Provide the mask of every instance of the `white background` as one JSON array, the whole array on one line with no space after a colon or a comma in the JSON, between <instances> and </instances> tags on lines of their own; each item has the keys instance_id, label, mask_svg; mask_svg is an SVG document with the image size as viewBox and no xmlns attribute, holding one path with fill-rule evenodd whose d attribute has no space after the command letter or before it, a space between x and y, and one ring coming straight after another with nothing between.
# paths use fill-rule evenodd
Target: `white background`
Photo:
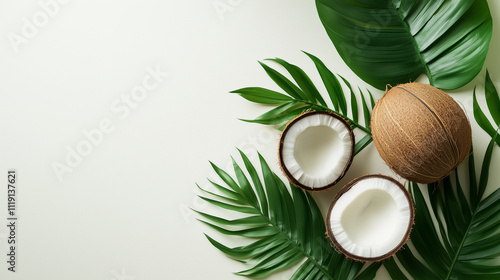
<instances>
[{"instance_id":1,"label":"white background","mask_svg":"<svg viewBox=\"0 0 500 280\"><path fill-rule=\"evenodd\" d=\"M307 51L321 58L332 71L343 75L355 86L371 89L379 98L383 92L374 90L354 75L337 54L319 21L313 1L293 0L203 0L181 1L164 0L120 1L74 0L58 5L58 10L19 44L12 44L13 33L22 36L27 20L31 22L44 11L39 2L30 0L1 0L0 6L0 173L14 167L19 171L18 234L18 273L9 273L4 258L7 250L6 205L6 181L0 184L0 279L114 279L243 279L231 273L246 268L216 250L204 237L203 232L209 233L218 240L231 244L234 240L214 233L196 220L198 216L188 209L213 211L197 197L196 183L206 185L206 177L215 178L208 162L212 161L224 168L230 164L230 155L237 157L235 146L244 149L254 160L256 148L262 153L275 171L279 172L277 161L277 132L273 128L242 122L237 118L252 118L269 109L246 101L228 91L247 86L261 86L278 90L256 61L278 56L303 68L319 83L314 66L300 50ZM84 132L95 131L106 119L114 129L104 135L81 160L74 161L70 172L57 175L53 164L66 164L66 157L86 140ZM339 186L360 175L379 172L391 175L372 146L360 154ZM163 78L125 116L123 99L149 75L147 68L170 73ZM500 70L498 50L500 26L495 22L490 52L485 65L499 89ZM478 84L478 93L482 93L485 69L471 83L452 94L464 107L472 120L472 88ZM482 153L488 138L473 122L473 135L477 151ZM338 188L314 195L324 212ZM489 0L493 18L500 18L500 3ZM294 272L290 269L273 275L268 279L287 279ZM218 12L215 3L229 5L230 9ZM377 278L386 279L386 274L382 269ZM500 161L494 157L493 168L500 166ZM484 97L478 96L484 107ZM499 181L495 173L492 182Z\"/></svg>"}]
</instances>

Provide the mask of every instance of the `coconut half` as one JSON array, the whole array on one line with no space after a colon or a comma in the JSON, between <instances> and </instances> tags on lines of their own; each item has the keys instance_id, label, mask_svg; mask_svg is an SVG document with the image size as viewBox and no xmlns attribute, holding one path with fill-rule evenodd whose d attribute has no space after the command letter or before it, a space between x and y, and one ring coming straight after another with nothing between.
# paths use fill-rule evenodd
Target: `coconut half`
<instances>
[{"instance_id":1,"label":"coconut half","mask_svg":"<svg viewBox=\"0 0 500 280\"><path fill-rule=\"evenodd\" d=\"M380 261L392 256L404 245L409 238L414 221L414 206L409 193L404 186L394 179L383 175L366 175L352 181L341 190L333 200L327 215L327 233L337 249L349 258L361 261Z\"/></svg>"},{"instance_id":2,"label":"coconut half","mask_svg":"<svg viewBox=\"0 0 500 280\"><path fill-rule=\"evenodd\" d=\"M279 144L279 159L281 168L291 183L306 190L312 191L325 189L330 187L337 183L344 175L350 166L354 155L354 151L355 143L353 131L347 122L341 117L334 113L328 112L307 112L292 120L285 128L281 136Z\"/></svg>"}]
</instances>

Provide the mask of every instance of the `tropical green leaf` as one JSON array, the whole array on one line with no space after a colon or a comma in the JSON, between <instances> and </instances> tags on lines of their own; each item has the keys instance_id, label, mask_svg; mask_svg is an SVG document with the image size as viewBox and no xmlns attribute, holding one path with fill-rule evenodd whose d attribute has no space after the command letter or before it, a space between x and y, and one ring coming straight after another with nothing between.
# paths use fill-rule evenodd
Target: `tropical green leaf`
<instances>
[{"instance_id":1,"label":"tropical green leaf","mask_svg":"<svg viewBox=\"0 0 500 280\"><path fill-rule=\"evenodd\" d=\"M476 120L476 121L481 128L490 135L494 135L495 131L494 127L491 124L479 105L476 94L476 88L474 88L473 95L473 102L474 116Z\"/></svg>"},{"instance_id":2,"label":"tropical green leaf","mask_svg":"<svg viewBox=\"0 0 500 280\"><path fill-rule=\"evenodd\" d=\"M268 60L273 61L283 66L293 78L297 83L302 91L303 91L310 102L315 103L317 102L326 107L326 103L310 79L303 70L295 65L289 63L282 59L276 58Z\"/></svg>"},{"instance_id":3,"label":"tropical green leaf","mask_svg":"<svg viewBox=\"0 0 500 280\"><path fill-rule=\"evenodd\" d=\"M355 147L355 155L356 155L373 141L371 135L367 134L360 140L356 142Z\"/></svg>"},{"instance_id":4,"label":"tropical green leaf","mask_svg":"<svg viewBox=\"0 0 500 280\"><path fill-rule=\"evenodd\" d=\"M485 95L489 111L490 112L497 127L500 126L500 98L496 89L491 79L488 71L486 72L485 87Z\"/></svg>"},{"instance_id":5,"label":"tropical green leaf","mask_svg":"<svg viewBox=\"0 0 500 280\"><path fill-rule=\"evenodd\" d=\"M261 62L259 62L266 72L271 79L290 96L296 99L306 100L306 98L304 94L299 88L283 75L274 69Z\"/></svg>"},{"instance_id":6,"label":"tropical green leaf","mask_svg":"<svg viewBox=\"0 0 500 280\"><path fill-rule=\"evenodd\" d=\"M494 136L497 134L497 130L500 126L500 98L496 89L487 71L485 81L485 95L486 99L487 107L495 123L493 124L489 121L486 115L481 108L478 102L476 94L476 88L474 88L473 95L473 111L474 117L479 126L488 134L492 137L496 137L496 141L497 145L500 145L500 137Z\"/></svg>"},{"instance_id":7,"label":"tropical green leaf","mask_svg":"<svg viewBox=\"0 0 500 280\"><path fill-rule=\"evenodd\" d=\"M325 65L320 59L313 55L306 52L303 52L309 56L314 63L321 78L330 97L333 107L336 111L341 112L345 115L347 115L347 109L346 100L341 86L337 78Z\"/></svg>"},{"instance_id":8,"label":"tropical green leaf","mask_svg":"<svg viewBox=\"0 0 500 280\"><path fill-rule=\"evenodd\" d=\"M279 106L261 115L255 119L251 120L242 120L247 122L263 124L270 125L280 124L295 117L308 109L309 107L299 103L295 101L290 102L286 103Z\"/></svg>"},{"instance_id":9,"label":"tropical green leaf","mask_svg":"<svg viewBox=\"0 0 500 280\"><path fill-rule=\"evenodd\" d=\"M361 89L358 88L359 91L361 95L360 99L362 100L363 115L364 117L365 127L371 128L370 126L371 114L370 110L366 101L365 102L365 97L361 90Z\"/></svg>"},{"instance_id":10,"label":"tropical green leaf","mask_svg":"<svg viewBox=\"0 0 500 280\"><path fill-rule=\"evenodd\" d=\"M454 1L442 0L381 0L377 1L365 0L361 1L343 0L315 0L319 16L329 36L343 60L359 77L376 88L383 90L388 83L394 85L415 80L420 74L425 73L433 86L444 89L456 89L471 81L480 71L485 60L492 33L492 20L488 5L486 0L458 0Z\"/></svg>"},{"instance_id":11,"label":"tropical green leaf","mask_svg":"<svg viewBox=\"0 0 500 280\"><path fill-rule=\"evenodd\" d=\"M347 259L335 251L330 241L326 236L325 222L320 210L310 194L291 185L287 187L269 167L265 160L259 155L262 176L258 175L256 169L245 154L240 151L244 169L233 159L234 177L212 164L214 170L227 187L218 185L219 194L205 191L205 195L200 195L201 198L224 211L229 211L240 213L241 217L229 219L222 216L211 214L198 210L194 210L202 217L201 221L209 227L222 234L245 237L250 241L246 244L232 248L225 245L206 235L212 245L230 257L247 264L248 268L236 274L249 277L262 277L279 270L288 268L305 259L294 274L291 279L356 279L360 280L373 279L377 270L381 264L371 264L366 267L361 263ZM216 195L214 198L206 197Z\"/></svg>"},{"instance_id":12,"label":"tropical green leaf","mask_svg":"<svg viewBox=\"0 0 500 280\"><path fill-rule=\"evenodd\" d=\"M351 109L353 121L357 123L358 121L358 107L356 97L353 90L351 85L344 77L340 76L341 78L347 86L350 92L351 104Z\"/></svg>"},{"instance_id":13,"label":"tropical green leaf","mask_svg":"<svg viewBox=\"0 0 500 280\"><path fill-rule=\"evenodd\" d=\"M239 89L230 92L233 93L238 93L242 97L252 102L263 104L268 104L272 105L281 104L292 100L292 98L288 96L275 91L259 87L249 87L245 88Z\"/></svg>"},{"instance_id":14,"label":"tropical green leaf","mask_svg":"<svg viewBox=\"0 0 500 280\"><path fill-rule=\"evenodd\" d=\"M415 205L415 223L411 237L411 241L421 258L416 257L412 250L407 247L395 254L402 266L414 279L495 279L500 277L500 268L498 264L500 253L500 220L498 214L500 210L500 188L480 201L477 206L471 205L463 198L462 184L459 180L459 176L455 174L440 182L438 189L434 184L424 188L414 183L411 184L410 189ZM486 185L495 140L493 138L486 152L479 181L479 185ZM391 258L383 264L394 279L401 279L402 271ZM481 197L484 192L484 188L480 186L477 190L476 197ZM426 195L430 198L431 207L428 206L425 200ZM496 258L497 263L491 262L492 258ZM433 221L437 219L437 226ZM475 172L473 168L470 172Z\"/></svg>"},{"instance_id":15,"label":"tropical green leaf","mask_svg":"<svg viewBox=\"0 0 500 280\"><path fill-rule=\"evenodd\" d=\"M372 110L375 106L375 103L372 93L368 90L367 89L370 98L370 102L371 108Z\"/></svg>"},{"instance_id":16,"label":"tropical green leaf","mask_svg":"<svg viewBox=\"0 0 500 280\"><path fill-rule=\"evenodd\" d=\"M269 105L277 105L273 108L254 119L242 119L243 121L268 125L276 125L279 130L283 130L285 126L288 122L302 113L308 111L329 111L334 112L344 118L354 128L362 130L367 136L362 138L362 142L357 143L357 152L359 152L372 143L370 125L371 111L375 103L372 94L368 91L370 102L370 108L365 98L365 96L358 87L359 95L358 97L348 80L339 76L349 91L350 95L350 105L346 99L344 92L338 78L330 71L320 59L311 54L304 52L314 63L325 88L331 103L331 107L328 107L327 103L318 89L314 84L309 76L299 67L280 58L268 59L266 61L273 62L284 68L286 72L284 75L277 70L262 62L260 63L268 75L285 93L282 93L272 90L259 87L249 87L231 91L252 102ZM360 109L358 104L362 104L362 110ZM291 79L287 78L285 74L293 78ZM364 125L360 122L364 121Z\"/></svg>"}]
</instances>

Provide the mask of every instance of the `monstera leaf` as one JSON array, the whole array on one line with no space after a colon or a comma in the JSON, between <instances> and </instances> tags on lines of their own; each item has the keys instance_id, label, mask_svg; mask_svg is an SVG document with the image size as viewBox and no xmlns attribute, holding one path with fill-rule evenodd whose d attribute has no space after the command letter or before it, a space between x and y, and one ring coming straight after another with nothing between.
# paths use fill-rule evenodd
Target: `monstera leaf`
<instances>
[{"instance_id":1,"label":"monstera leaf","mask_svg":"<svg viewBox=\"0 0 500 280\"><path fill-rule=\"evenodd\" d=\"M376 88L383 89L389 84L393 85L415 80L420 74L425 73L433 86L443 89L455 89L464 85L474 78L481 69L485 59L492 33L492 21L487 0L338 0L316 0L319 16L330 38L347 65L362 79Z\"/></svg>"}]
</instances>

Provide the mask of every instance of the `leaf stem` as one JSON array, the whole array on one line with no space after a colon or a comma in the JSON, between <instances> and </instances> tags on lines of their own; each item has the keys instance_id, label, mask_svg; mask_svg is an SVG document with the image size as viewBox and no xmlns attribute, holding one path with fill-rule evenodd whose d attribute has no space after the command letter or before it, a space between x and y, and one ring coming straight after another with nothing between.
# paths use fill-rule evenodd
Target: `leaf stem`
<instances>
[{"instance_id":1,"label":"leaf stem","mask_svg":"<svg viewBox=\"0 0 500 280\"><path fill-rule=\"evenodd\" d=\"M420 60L421 64L425 70L425 73L427 76L431 85L434 84L434 78L431 74L431 72L427 63L422 54L419 46L416 41L414 36L409 36L417 54ZM403 25L406 30L408 34L412 34L411 30L408 24L405 20L402 15L397 8L396 8L393 3L392 7L395 9L395 12L400 20L402 25Z\"/></svg>"},{"instance_id":2,"label":"leaf stem","mask_svg":"<svg viewBox=\"0 0 500 280\"><path fill-rule=\"evenodd\" d=\"M481 168L481 173L479 181L479 192L478 196L479 202L474 205L470 205L475 209L470 209L473 211L472 216L469 222L469 224L458 247L449 269L448 273L445 279L447 280L450 279L452 271L457 261L466 239L467 238L475 217L478 212L479 205L483 199L484 189L480 186L482 185L486 186L488 179L489 175L488 174L490 163L492 150L491 150L495 144L497 136L496 134L491 140L489 145L484 156L483 161ZM486 174L483 173L486 167Z\"/></svg>"},{"instance_id":3,"label":"leaf stem","mask_svg":"<svg viewBox=\"0 0 500 280\"><path fill-rule=\"evenodd\" d=\"M468 226L466 232L465 230L464 235L460 244L456 252L448 271L448 273L445 278L445 280L446 280L450 279L451 275L452 272L457 261L466 239L468 237L468 233L473 223L472 222L477 212L477 206L470 220L469 226Z\"/></svg>"}]
</instances>

